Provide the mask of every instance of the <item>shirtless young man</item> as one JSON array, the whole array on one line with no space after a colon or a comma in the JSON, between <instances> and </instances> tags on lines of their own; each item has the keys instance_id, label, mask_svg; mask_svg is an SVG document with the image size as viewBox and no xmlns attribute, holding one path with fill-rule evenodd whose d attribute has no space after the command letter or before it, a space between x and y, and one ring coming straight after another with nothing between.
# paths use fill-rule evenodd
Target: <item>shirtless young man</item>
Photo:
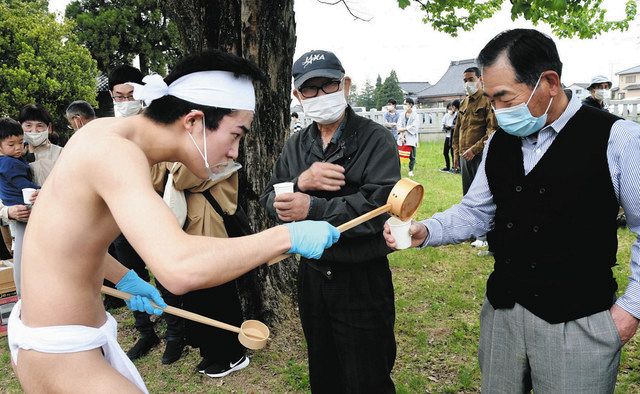
<instances>
[{"instance_id":1,"label":"shirtless young man","mask_svg":"<svg viewBox=\"0 0 640 394\"><path fill-rule=\"evenodd\" d=\"M184 59L164 81L158 76L147 77L145 86L136 86L136 96L150 104L143 114L123 119L111 118L95 120L77 132L69 142L40 193L31 215L25 238L23 260L22 299L12 311L9 327L9 343L16 372L25 392L111 392L123 393L147 391L139 374L115 341L115 321L103 308L100 293L103 277L139 297L130 307L151 311L148 298L163 303L156 290L107 254L108 245L121 230L155 275L169 291L176 294L224 283L287 251L316 259L340 237L337 229L325 222L304 221L276 227L248 237L223 239L187 235L181 229L172 213L153 189L150 177L150 166L161 161L180 161L202 179L214 176L216 164L230 162L237 157L240 138L251 128L255 98L252 81L261 77L261 72L249 62L233 55L212 51Z\"/></svg>"}]
</instances>

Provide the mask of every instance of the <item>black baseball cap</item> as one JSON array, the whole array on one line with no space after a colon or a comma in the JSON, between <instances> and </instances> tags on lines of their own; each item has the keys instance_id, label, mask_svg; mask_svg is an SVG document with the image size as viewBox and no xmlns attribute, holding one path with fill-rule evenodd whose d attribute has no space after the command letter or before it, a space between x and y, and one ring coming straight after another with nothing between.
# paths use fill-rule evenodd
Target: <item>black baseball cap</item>
<instances>
[{"instance_id":1,"label":"black baseball cap","mask_svg":"<svg viewBox=\"0 0 640 394\"><path fill-rule=\"evenodd\" d=\"M306 81L312 78L321 77L340 79L344 76L345 72L343 67L340 61L335 54L329 51L319 50L313 50L304 54L294 62L292 72L294 80L294 86L298 89Z\"/></svg>"}]
</instances>

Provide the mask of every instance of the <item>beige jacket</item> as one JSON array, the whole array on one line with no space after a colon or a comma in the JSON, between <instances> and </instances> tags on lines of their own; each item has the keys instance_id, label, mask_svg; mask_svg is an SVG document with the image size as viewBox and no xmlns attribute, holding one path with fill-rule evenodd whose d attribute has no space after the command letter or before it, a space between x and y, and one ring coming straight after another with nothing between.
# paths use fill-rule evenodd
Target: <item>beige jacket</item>
<instances>
[{"instance_id":1,"label":"beige jacket","mask_svg":"<svg viewBox=\"0 0 640 394\"><path fill-rule=\"evenodd\" d=\"M185 191L187 206L187 218L184 229L187 234L225 238L228 237L222 218L201 193L210 193L218 203L225 213L234 214L237 208L238 184L238 176L237 172L224 179L215 182L198 178L182 164L178 163L173 170L174 188ZM155 190L162 194L164 190L167 175L173 166L173 163L162 162L152 167L151 175Z\"/></svg>"}]
</instances>

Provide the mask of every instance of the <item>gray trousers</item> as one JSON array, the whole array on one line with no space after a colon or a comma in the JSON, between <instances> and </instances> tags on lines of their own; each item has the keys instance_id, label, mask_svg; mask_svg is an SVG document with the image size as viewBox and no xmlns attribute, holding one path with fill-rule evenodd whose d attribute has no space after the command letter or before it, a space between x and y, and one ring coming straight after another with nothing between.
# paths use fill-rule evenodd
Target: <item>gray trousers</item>
<instances>
[{"instance_id":1,"label":"gray trousers","mask_svg":"<svg viewBox=\"0 0 640 394\"><path fill-rule=\"evenodd\" d=\"M609 310L604 311L582 318L564 323L551 324L533 314L517 303L510 309L494 309L485 298L480 319L480 331L479 362L482 375L482 393L525 393L533 389L535 394L554 393L613 393L616 381L622 344Z\"/></svg>"},{"instance_id":2,"label":"gray trousers","mask_svg":"<svg viewBox=\"0 0 640 394\"><path fill-rule=\"evenodd\" d=\"M13 265L14 263L13 271L14 281L16 288L19 297L21 293L21 260L23 241L24 236L27 223L18 221L11 221L10 226L14 240L13 243Z\"/></svg>"}]
</instances>

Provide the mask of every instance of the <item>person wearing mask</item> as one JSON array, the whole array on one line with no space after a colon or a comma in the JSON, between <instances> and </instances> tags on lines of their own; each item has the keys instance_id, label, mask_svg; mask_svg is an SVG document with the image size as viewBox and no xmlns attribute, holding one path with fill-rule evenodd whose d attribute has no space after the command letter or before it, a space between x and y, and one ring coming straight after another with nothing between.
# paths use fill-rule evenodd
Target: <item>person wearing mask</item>
<instances>
[{"instance_id":1,"label":"person wearing mask","mask_svg":"<svg viewBox=\"0 0 640 394\"><path fill-rule=\"evenodd\" d=\"M317 259L340 238L339 230L325 221L302 221L279 226L245 237L225 239L190 235L184 232L172 212L154 190L150 177L151 165L178 159L201 180L212 179L237 158L242 137L250 131L255 109L254 81L264 80L264 75L253 63L233 55L211 50L190 56L180 61L166 78L152 74L145 86L136 85L135 95L149 104L142 114L123 119L105 118L97 119L78 131L54 170L55 177L65 182L47 182L39 194L26 235L23 266L23 298L14 307L9 317L8 340L13 366L24 392L103 392L107 390L118 393L147 392L143 379L117 342L117 322L103 309L100 294L103 278L108 278L117 288L134 296L128 303L129 308L160 314L162 310L151 305L151 300L161 308L167 307L156 289L107 254L108 245L122 229L158 279L176 295L225 283L284 253L300 254L306 258Z\"/></svg>"},{"instance_id":2,"label":"person wearing mask","mask_svg":"<svg viewBox=\"0 0 640 394\"><path fill-rule=\"evenodd\" d=\"M455 160L460 163L463 191L463 196L467 193L480 164L482 150L487 139L496 129L496 121L494 112L490 102L484 95L481 72L477 67L471 67L464 70L463 77L464 85L467 96L461 103L456 122L452 135L452 145Z\"/></svg>"},{"instance_id":3,"label":"person wearing mask","mask_svg":"<svg viewBox=\"0 0 640 394\"><path fill-rule=\"evenodd\" d=\"M133 98L134 85L132 83L143 85L143 76L140 70L128 65L122 65L115 68L109 75L109 87L113 101L115 117L124 118L134 116L142 111L142 101ZM140 336L132 348L127 351L127 356L133 361L145 355L154 347L160 343L160 339L154 329L154 325L149 315L143 311L133 311L135 321L134 325ZM132 269L143 281L151 282L151 277L144 261L132 246L123 234L119 234L112 243L111 252L112 256L127 268ZM182 319L171 315L165 315L169 333L169 337L177 340L168 342L163 355L163 363L168 364L180 358L184 346L182 338L184 333ZM112 296L105 296L105 309L112 309L124 306L123 301ZM173 306L177 306L177 300L164 295L166 302ZM110 282L105 281L106 285L113 287Z\"/></svg>"},{"instance_id":4,"label":"person wearing mask","mask_svg":"<svg viewBox=\"0 0 640 394\"><path fill-rule=\"evenodd\" d=\"M297 112L292 112L291 115L291 134L297 133L302 130L302 124L299 119L299 116Z\"/></svg>"},{"instance_id":5,"label":"person wearing mask","mask_svg":"<svg viewBox=\"0 0 640 394\"><path fill-rule=\"evenodd\" d=\"M48 111L40 104L30 104L23 107L19 114L18 119L24 132L24 141L27 145L28 149L27 160L32 168L34 177L34 182L42 186L51 172L62 151L62 147L50 142L49 135L52 129L52 118Z\"/></svg>"},{"instance_id":6,"label":"person wearing mask","mask_svg":"<svg viewBox=\"0 0 640 394\"><path fill-rule=\"evenodd\" d=\"M588 88L590 95L585 98L582 102L583 105L586 105L603 110L608 111L605 107L605 102L603 101L611 98L611 90L612 84L610 80L606 77L602 75L597 75L592 78L591 83Z\"/></svg>"},{"instance_id":7,"label":"person wearing mask","mask_svg":"<svg viewBox=\"0 0 640 394\"><path fill-rule=\"evenodd\" d=\"M129 65L122 65L115 68L109 75L109 89L113 100L114 112L114 117L127 117L138 114L143 109L142 101L134 99L133 94L133 86L126 82L142 84L143 75L139 69Z\"/></svg>"},{"instance_id":8,"label":"person wearing mask","mask_svg":"<svg viewBox=\"0 0 640 394\"><path fill-rule=\"evenodd\" d=\"M23 189L36 189L29 203L33 204L40 186L33 182L33 175L30 167L23 157L23 131L20 123L10 118L0 118L0 200L8 206L18 206L24 204ZM27 221L13 220L9 224L14 238L13 271L14 281L18 296L21 295L21 265L22 245Z\"/></svg>"},{"instance_id":9,"label":"person wearing mask","mask_svg":"<svg viewBox=\"0 0 640 394\"><path fill-rule=\"evenodd\" d=\"M75 132L89 122L95 119L96 115L94 110L92 106L87 102L82 100L78 100L71 103L66 109L65 114L67 120L70 128Z\"/></svg>"},{"instance_id":10,"label":"person wearing mask","mask_svg":"<svg viewBox=\"0 0 640 394\"><path fill-rule=\"evenodd\" d=\"M386 105L386 112L383 112L383 124L391 133L394 140L397 140L398 133L397 129L397 125L399 117L399 114L396 109L397 102L393 99L389 99Z\"/></svg>"},{"instance_id":11,"label":"person wearing mask","mask_svg":"<svg viewBox=\"0 0 640 394\"><path fill-rule=\"evenodd\" d=\"M153 166L152 177L156 191L163 192L166 184L171 178L172 186L177 190L185 192L187 212L183 229L188 234L210 237L225 238L251 234L248 218L238 203L238 165L217 179L202 180L195 175L182 163L161 163L161 166ZM198 372L213 378L220 378L248 366L250 361L243 346L238 341L237 334L200 323L184 320L184 337L177 336L180 332L175 332L167 323L167 349L171 341L181 340L172 345L176 348L174 359L177 360L185 343L199 349L201 359L196 368ZM236 281L231 281L220 285L186 293L178 300L181 305L174 305L198 314L238 326L244 321ZM159 281L158 286L163 294L164 287Z\"/></svg>"},{"instance_id":12,"label":"person wearing mask","mask_svg":"<svg viewBox=\"0 0 640 394\"><path fill-rule=\"evenodd\" d=\"M562 64L552 38L532 29L515 29L501 32L483 48L477 59L483 70L485 94L494 106L499 128L487 142L475 181L460 203L426 220L411 224L412 245L421 247L458 243L472 236L489 232L489 248L494 254L495 264L487 282L486 296L480 315L480 339L478 355L482 379L481 393L540 393L614 393L622 346L636 333L640 316L640 170L640 124L585 105L575 96L569 101L563 91L561 82ZM631 274L625 291L616 296L618 286L612 271L618 250L616 219L619 203L626 209L629 227L637 239L631 249ZM396 243L386 227L385 236L390 247ZM599 241L584 247L585 234Z\"/></svg>"},{"instance_id":13,"label":"person wearing mask","mask_svg":"<svg viewBox=\"0 0 640 394\"><path fill-rule=\"evenodd\" d=\"M285 223L294 223L303 220L326 220L337 226L385 204L389 193L400 177L400 168L396 145L389 131L381 125L358 115L346 104L351 81L336 54L323 50L314 50L304 54L293 64L294 95L300 102L308 119L314 122L287 140L273 170L272 178L259 200L270 217ZM345 232L340 241L317 260L301 259L298 277L298 300L301 323L307 344L311 390L318 393L351 392L394 393L394 385L390 375L395 361L396 347L393 327L395 318L393 287L387 256L389 249L382 239L382 226L387 217L383 215ZM294 192L275 196L273 185L282 182L294 182Z\"/></svg>"},{"instance_id":14,"label":"person wearing mask","mask_svg":"<svg viewBox=\"0 0 640 394\"><path fill-rule=\"evenodd\" d=\"M464 70L463 77L464 85L467 96L461 103L452 137L452 144L454 155L455 166L460 168L462 180L462 191L465 196L474 179L481 162L481 153L487 139L496 129L496 120L493 108L489 100L485 97L482 87L482 76L480 70L476 67L471 67ZM487 247L486 235L479 235L470 245L474 247ZM482 250L477 254L483 257L488 251Z\"/></svg>"},{"instance_id":15,"label":"person wearing mask","mask_svg":"<svg viewBox=\"0 0 640 394\"><path fill-rule=\"evenodd\" d=\"M459 101L455 99L453 103L452 101L447 107L447 113L443 116L442 123L442 129L445 134L445 138L443 146L443 155L445 159L445 167L439 171L446 172L453 172L454 168L451 166L453 163L453 153L451 143L451 135L453 131L454 126L457 115L457 110L459 106Z\"/></svg>"},{"instance_id":16,"label":"person wearing mask","mask_svg":"<svg viewBox=\"0 0 640 394\"><path fill-rule=\"evenodd\" d=\"M398 134L397 141L398 145L403 146L409 146L411 150L409 158L409 167L408 176L410 177L414 176L414 170L416 158L416 151L419 135L419 118L414 109L414 101L411 97L404 100L404 105L405 111L398 116L397 127Z\"/></svg>"}]
</instances>

